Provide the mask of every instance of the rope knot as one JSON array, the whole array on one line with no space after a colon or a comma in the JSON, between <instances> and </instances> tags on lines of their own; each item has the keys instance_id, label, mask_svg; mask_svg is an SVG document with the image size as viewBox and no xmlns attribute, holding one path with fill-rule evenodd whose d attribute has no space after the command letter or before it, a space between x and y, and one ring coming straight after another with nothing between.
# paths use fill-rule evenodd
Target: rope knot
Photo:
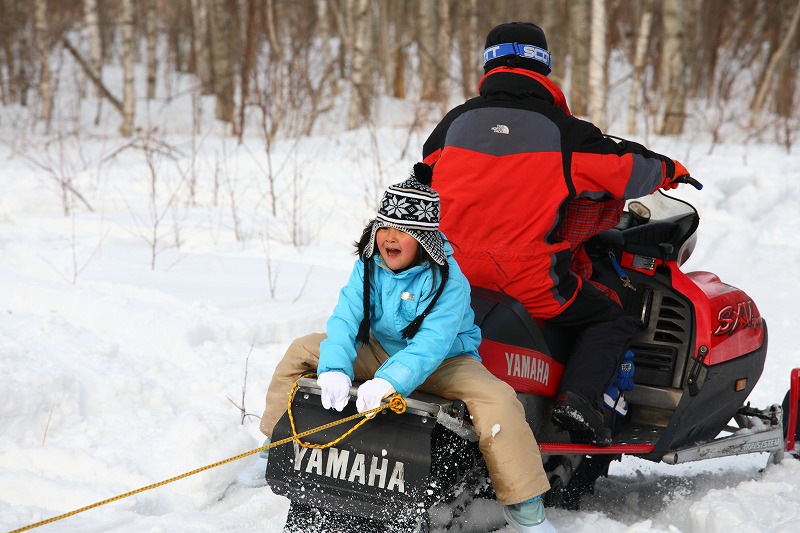
<instances>
[{"instance_id":1,"label":"rope knot","mask_svg":"<svg viewBox=\"0 0 800 533\"><path fill-rule=\"evenodd\" d=\"M307 431L299 433L296 428L292 406L294 398L299 386L299 378L294 384L288 397L287 412L290 424L292 435L283 440L286 441L295 441L300 446L305 448L324 449L328 448L337 444L355 431L379 412L388 408L397 414L401 414L405 412L406 408L406 401L400 394L396 393L390 398L389 402L371 410L356 414L330 422ZM342 423L357 419L358 418L363 418L340 436L325 444L312 444L301 440L301 437L331 428ZM279 443L272 443L273 446Z\"/></svg>"},{"instance_id":2,"label":"rope knot","mask_svg":"<svg viewBox=\"0 0 800 533\"><path fill-rule=\"evenodd\" d=\"M389 401L389 408L397 414L401 414L405 412L407 406L404 398L398 394L395 394Z\"/></svg>"}]
</instances>

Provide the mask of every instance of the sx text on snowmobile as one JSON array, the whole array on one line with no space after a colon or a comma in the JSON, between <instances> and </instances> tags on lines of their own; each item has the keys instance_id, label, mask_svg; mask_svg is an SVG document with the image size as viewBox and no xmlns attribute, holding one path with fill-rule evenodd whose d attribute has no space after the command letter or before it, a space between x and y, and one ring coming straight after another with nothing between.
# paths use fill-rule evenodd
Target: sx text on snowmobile
<instances>
[{"instance_id":1,"label":"sx text on snowmobile","mask_svg":"<svg viewBox=\"0 0 800 533\"><path fill-rule=\"evenodd\" d=\"M570 443L569 435L551 423L550 414L569 348L569 338L535 322L520 303L508 295L473 286L472 303L484 339L479 350L485 367L515 388L540 447L552 489L545 495L545 505L577 509L582 495L593 491L597 478L608 473L609 463L625 454L656 462L673 464L747 453L769 452L769 461L780 462L786 453L799 454L800 369L793 369L784 402L760 410L745 403L763 371L767 350L767 325L750 296L708 272L684 272L679 269L693 252L699 220L696 209L684 201L659 193L629 204L617 226L587 242L596 280L615 290L627 312L638 319L640 325L630 346L635 356L634 388L624 394L628 414L622 416L609 409L605 415L614 435L611 447ZM327 449L308 449L295 443L271 449L265 478L273 492L291 499L285 532L342 531L429 531L431 510L460 498L458 510L477 498L493 498L492 488L464 404L416 392L408 397L405 414L383 411L344 440ZM322 408L316 380L303 377L291 405L298 433L355 413L355 386L351 391L351 401L342 413ZM308 436L308 443L327 443L343 434L340 425ZM286 414L274 428L273 442L293 434Z\"/></svg>"}]
</instances>

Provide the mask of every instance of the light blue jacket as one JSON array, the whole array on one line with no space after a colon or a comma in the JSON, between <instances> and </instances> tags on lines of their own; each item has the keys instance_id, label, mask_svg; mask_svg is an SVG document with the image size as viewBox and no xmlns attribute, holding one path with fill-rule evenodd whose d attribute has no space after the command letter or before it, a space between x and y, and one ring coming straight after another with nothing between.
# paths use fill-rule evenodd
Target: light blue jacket
<instances>
[{"instance_id":1,"label":"light blue jacket","mask_svg":"<svg viewBox=\"0 0 800 533\"><path fill-rule=\"evenodd\" d=\"M445 249L449 266L449 278L440 297L430 313L423 321L416 335L411 339L402 339L402 330L416 317L424 311L435 294L441 280L438 269L432 269L428 262L398 273L391 272L377 253L373 257L373 277L370 284L370 315L371 332L390 357L373 376L385 379L403 396L410 394L447 358L463 355L472 356L479 360L478 349L481 339L480 330L474 323L474 314L470 304L470 285L453 258L453 248L445 240ZM364 315L363 288L364 265L360 257L356 262L347 285L341 290L338 302L327 324L327 337L322 343L317 373L333 370L341 370L354 380L353 363L356 357L356 336L359 325Z\"/></svg>"}]
</instances>

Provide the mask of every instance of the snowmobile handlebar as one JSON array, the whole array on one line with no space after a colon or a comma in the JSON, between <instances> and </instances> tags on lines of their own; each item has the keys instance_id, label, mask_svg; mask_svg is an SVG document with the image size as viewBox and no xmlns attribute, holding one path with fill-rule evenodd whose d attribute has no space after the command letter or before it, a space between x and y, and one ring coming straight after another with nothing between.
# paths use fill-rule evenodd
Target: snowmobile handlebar
<instances>
[{"instance_id":1,"label":"snowmobile handlebar","mask_svg":"<svg viewBox=\"0 0 800 533\"><path fill-rule=\"evenodd\" d=\"M684 175L674 179L673 182L678 183L683 183L691 185L698 190L703 190L703 185L697 180L688 175Z\"/></svg>"}]
</instances>

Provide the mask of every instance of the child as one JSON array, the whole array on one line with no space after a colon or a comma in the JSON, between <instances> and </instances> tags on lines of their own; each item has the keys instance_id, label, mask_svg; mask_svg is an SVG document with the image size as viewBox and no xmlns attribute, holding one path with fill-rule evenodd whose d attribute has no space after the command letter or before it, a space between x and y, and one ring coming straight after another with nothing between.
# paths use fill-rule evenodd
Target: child
<instances>
[{"instance_id":1,"label":"child","mask_svg":"<svg viewBox=\"0 0 800 533\"><path fill-rule=\"evenodd\" d=\"M360 413L378 407L382 399L396 392L406 396L416 389L450 399L460 399L466 403L500 504L508 505L503 511L508 521L519 531L555 531L545 516L540 496L549 488L537 444L513 388L492 375L480 362L477 349L481 339L470 304L470 286L452 256L453 250L439 231L439 196L430 186L432 173L430 166L417 162L412 176L406 181L389 187L384 194L376 218L368 224L356 246L359 258L327 324L327 334L311 334L294 341L275 370L266 398L266 407L261 420L261 431L270 438L274 426L286 411L287 396L295 381L307 371L317 371L323 407L340 411L347 405L352 381L361 381L355 405ZM263 462L259 469L263 481Z\"/></svg>"}]
</instances>

